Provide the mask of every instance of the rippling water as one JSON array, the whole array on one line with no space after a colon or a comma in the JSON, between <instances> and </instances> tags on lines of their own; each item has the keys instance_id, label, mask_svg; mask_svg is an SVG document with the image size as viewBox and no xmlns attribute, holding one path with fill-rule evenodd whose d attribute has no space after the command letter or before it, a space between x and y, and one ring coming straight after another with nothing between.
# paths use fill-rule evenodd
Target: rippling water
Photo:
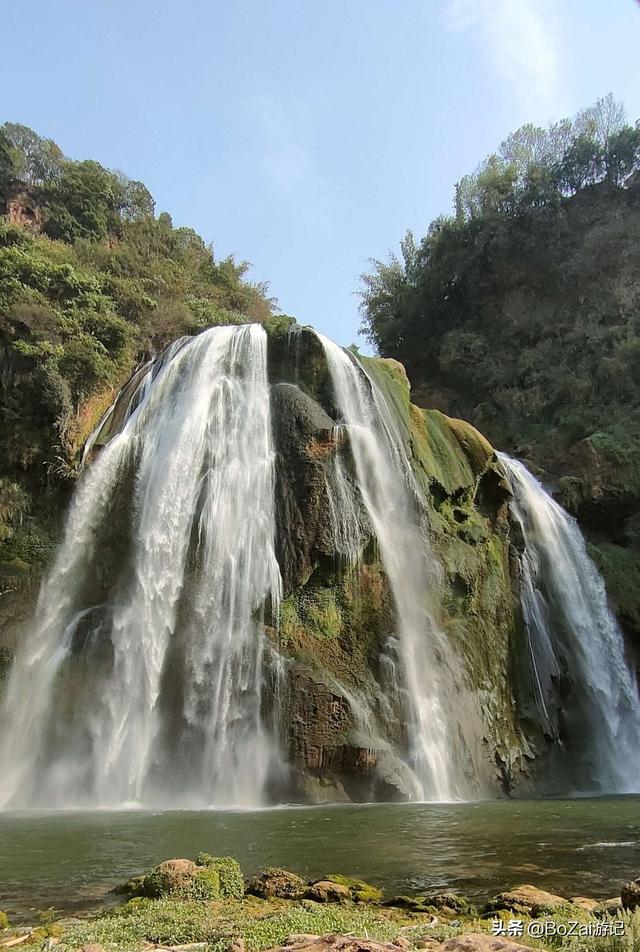
<instances>
[{"instance_id":1,"label":"rippling water","mask_svg":"<svg viewBox=\"0 0 640 952\"><path fill-rule=\"evenodd\" d=\"M53 905L64 913L110 901L109 890L116 884L168 857L193 857L199 850L237 856L247 876L265 865L283 865L310 877L335 872L361 876L383 886L388 894L451 889L479 899L519 882L529 882L567 896L582 895L603 898L618 894L621 883L640 875L640 797L531 801L496 801L451 804L357 805L305 808L283 808L253 812L93 812L0 814L0 906L16 918Z\"/></svg>"}]
</instances>

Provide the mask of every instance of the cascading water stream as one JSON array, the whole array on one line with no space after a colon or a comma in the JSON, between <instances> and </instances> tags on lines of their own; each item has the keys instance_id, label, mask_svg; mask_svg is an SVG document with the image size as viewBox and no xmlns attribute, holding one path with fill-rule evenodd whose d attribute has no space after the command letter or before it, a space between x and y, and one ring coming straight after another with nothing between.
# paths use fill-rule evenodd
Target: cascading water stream
<instances>
[{"instance_id":1,"label":"cascading water stream","mask_svg":"<svg viewBox=\"0 0 640 952\"><path fill-rule=\"evenodd\" d=\"M109 441L81 480L68 517L64 540L39 600L38 619L14 665L2 711L0 805L94 806L141 802L185 806L261 804L269 770L277 760L276 745L262 717L262 692L265 644L261 615L265 602L277 609L282 583L274 549L274 467L266 361L266 334L260 326L214 328L193 339L179 340L156 363L143 369L122 415L122 429ZM116 522L111 539L123 547L114 565L101 566L101 532L107 536Z\"/></svg>"},{"instance_id":2,"label":"cascading water stream","mask_svg":"<svg viewBox=\"0 0 640 952\"><path fill-rule=\"evenodd\" d=\"M521 526L525 545L520 557L522 610L527 630L533 688L540 717L549 733L563 740L561 759L566 760L565 773L570 772L575 791L624 792L640 791L640 766L637 755L640 745L640 704L636 679L625 660L623 635L608 605L603 581L588 555L584 540L575 521L555 502L523 464L502 453L497 454L506 471L513 495L512 511ZM563 682L565 699L559 696Z\"/></svg>"},{"instance_id":3,"label":"cascading water stream","mask_svg":"<svg viewBox=\"0 0 640 952\"><path fill-rule=\"evenodd\" d=\"M440 631L430 610L430 601L435 595L435 558L432 554L417 511L410 467L393 414L382 392L360 363L327 338L318 335L324 349L333 385L336 403L348 432L356 470L357 484L379 545L382 560L392 589L397 617L397 645L408 704L407 725L409 744L409 763L416 779L414 799L448 800L459 794L456 762L442 699L445 691L445 660L448 655L446 640ZM349 500L348 487L338 491L338 495ZM333 474L339 485L341 472L338 468ZM352 506L346 505L346 513L350 516Z\"/></svg>"}]
</instances>

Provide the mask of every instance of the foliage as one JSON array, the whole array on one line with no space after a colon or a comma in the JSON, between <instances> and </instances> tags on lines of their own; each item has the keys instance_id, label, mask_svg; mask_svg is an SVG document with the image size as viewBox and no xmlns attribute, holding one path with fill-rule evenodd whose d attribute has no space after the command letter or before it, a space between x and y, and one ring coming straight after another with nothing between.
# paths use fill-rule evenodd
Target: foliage
<instances>
[{"instance_id":1,"label":"foliage","mask_svg":"<svg viewBox=\"0 0 640 952\"><path fill-rule=\"evenodd\" d=\"M196 861L198 865L215 872L218 878L220 898L240 900L244 897L245 887L244 879L240 865L233 857L215 857L205 852L200 852L197 857Z\"/></svg>"},{"instance_id":2,"label":"foliage","mask_svg":"<svg viewBox=\"0 0 640 952\"><path fill-rule=\"evenodd\" d=\"M139 952L151 942L165 946L199 942L207 943L209 952L226 952L235 939L242 938L250 952L282 945L287 937L294 934L343 934L383 941L402 939L403 946L412 949L471 933L491 933L492 919L462 912L452 918L439 912L438 916L394 908L383 908L365 903L321 904L306 901L262 900L250 897L242 902L201 903L180 899L133 899L122 906L84 921L74 921L65 929L55 924L48 925L48 934L62 935L59 945L60 952L72 952L92 943L99 943L111 952ZM625 936L602 935L590 937L559 935L536 939L524 936L515 940L532 948L568 952L631 952L637 948L640 937L640 912L620 914L625 926ZM555 925L560 933L569 931L571 922L596 924L597 920L580 910L568 905L544 918ZM49 948L42 934L33 936L38 950ZM530 920L522 916L524 930ZM508 920L514 914L504 913Z\"/></svg>"},{"instance_id":3,"label":"foliage","mask_svg":"<svg viewBox=\"0 0 640 952\"><path fill-rule=\"evenodd\" d=\"M207 941L211 951L226 952L234 937L242 937L248 949L253 951L280 945L288 935L302 933L323 934L340 932L368 936L375 939L392 939L400 933L400 925L383 910L371 910L365 905L320 906L296 902L250 899L241 904L235 902L212 905L181 900L160 900L134 899L118 909L92 920L72 925L65 934L59 948L61 952L70 952L90 943L100 943L113 952L133 952L143 948L145 942L155 942L168 945Z\"/></svg>"},{"instance_id":4,"label":"foliage","mask_svg":"<svg viewBox=\"0 0 640 952\"><path fill-rule=\"evenodd\" d=\"M640 419L639 361L640 349L640 265L630 250L640 239L638 196L640 189L640 125L625 125L623 109L609 95L574 118L543 129L526 125L503 142L499 150L456 186L456 216L436 219L420 244L408 234L401 244L401 254L386 262L374 261L372 271L363 277L362 304L364 332L383 355L396 357L405 363L415 385L426 387L432 405L472 420L498 445L572 443L597 430L609 430L619 420Z\"/></svg>"},{"instance_id":5,"label":"foliage","mask_svg":"<svg viewBox=\"0 0 640 952\"><path fill-rule=\"evenodd\" d=\"M248 263L229 257L217 261L211 248L190 227L175 228L168 213L155 214L155 201L145 186L92 160L72 161L52 141L15 122L0 127L0 212L13 200L38 209L37 224L25 228L0 217L0 409L3 423L0 433L0 566L10 558L5 548L14 524L3 515L9 492L23 500L22 512L32 537L42 533L36 501L49 492L49 504L55 509L64 498L64 481L75 474L81 443L136 364L180 335L196 333L214 325L267 320L275 306L264 284L248 281Z\"/></svg>"}]
</instances>

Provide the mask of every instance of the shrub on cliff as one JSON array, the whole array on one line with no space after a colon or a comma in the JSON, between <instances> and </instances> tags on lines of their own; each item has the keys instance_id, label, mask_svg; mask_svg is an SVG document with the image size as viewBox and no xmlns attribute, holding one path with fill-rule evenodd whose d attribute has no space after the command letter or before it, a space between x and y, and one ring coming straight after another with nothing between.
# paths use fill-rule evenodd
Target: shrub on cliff
<instances>
[{"instance_id":1,"label":"shrub on cliff","mask_svg":"<svg viewBox=\"0 0 640 952\"><path fill-rule=\"evenodd\" d=\"M274 304L265 284L248 281L248 263L229 257L217 261L212 250L192 228L175 228L168 213L155 214L154 199L144 185L90 160L77 162L67 158L53 141L16 122L0 126L0 418L0 478L15 484L28 499L30 514L26 516L30 537L41 539L40 551L48 550L49 536L58 534L54 519L65 501L65 480L75 475L81 445L137 362L175 338L216 325L265 320L272 314ZM15 534L11 557L0 539L0 567L16 556L30 563ZM47 493L46 507L38 505ZM35 217L22 213L35 209Z\"/></svg>"}]
</instances>

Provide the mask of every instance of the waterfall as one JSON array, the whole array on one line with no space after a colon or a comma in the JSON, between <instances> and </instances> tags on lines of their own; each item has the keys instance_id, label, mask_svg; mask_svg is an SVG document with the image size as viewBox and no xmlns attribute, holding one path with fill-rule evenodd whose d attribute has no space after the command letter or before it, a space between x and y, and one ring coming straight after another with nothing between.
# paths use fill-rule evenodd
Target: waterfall
<instances>
[{"instance_id":1,"label":"waterfall","mask_svg":"<svg viewBox=\"0 0 640 952\"><path fill-rule=\"evenodd\" d=\"M409 764L416 778L414 799L449 800L458 793L452 741L444 705L447 646L430 609L430 603L435 594L435 561L419 515L410 466L394 414L381 390L359 362L327 338L318 335L324 349L338 409L349 434L351 449L355 464L357 483L379 546L382 561L392 590L397 618L397 643L407 704L407 728L409 744ZM336 491L336 498L350 499L348 487ZM339 480L341 471L338 467L333 476ZM346 506L348 516L352 507Z\"/></svg>"},{"instance_id":2,"label":"waterfall","mask_svg":"<svg viewBox=\"0 0 640 952\"><path fill-rule=\"evenodd\" d=\"M640 744L640 706L636 679L625 660L623 635L608 605L604 583L587 552L586 545L576 522L555 502L523 464L501 453L497 454L506 471L513 495L511 511L521 526L525 545L520 556L522 609L527 633L531 679L538 712L548 733L560 740L558 769L571 777L573 791L628 792L640 790L640 766L637 755Z\"/></svg>"},{"instance_id":3,"label":"waterfall","mask_svg":"<svg viewBox=\"0 0 640 952\"><path fill-rule=\"evenodd\" d=\"M64 539L40 596L37 622L17 656L0 715L0 805L93 806L138 802L180 806L259 805L263 800L270 770L277 761L277 745L263 717L263 671L268 659L261 611L269 603L276 612L282 586L274 549L274 465L264 329L255 324L239 327L219 327L177 342L156 361L142 368L129 392L118 400L98 429L110 428L118 415L121 425L81 478L67 520ZM122 547L111 563L103 536Z\"/></svg>"}]
</instances>

